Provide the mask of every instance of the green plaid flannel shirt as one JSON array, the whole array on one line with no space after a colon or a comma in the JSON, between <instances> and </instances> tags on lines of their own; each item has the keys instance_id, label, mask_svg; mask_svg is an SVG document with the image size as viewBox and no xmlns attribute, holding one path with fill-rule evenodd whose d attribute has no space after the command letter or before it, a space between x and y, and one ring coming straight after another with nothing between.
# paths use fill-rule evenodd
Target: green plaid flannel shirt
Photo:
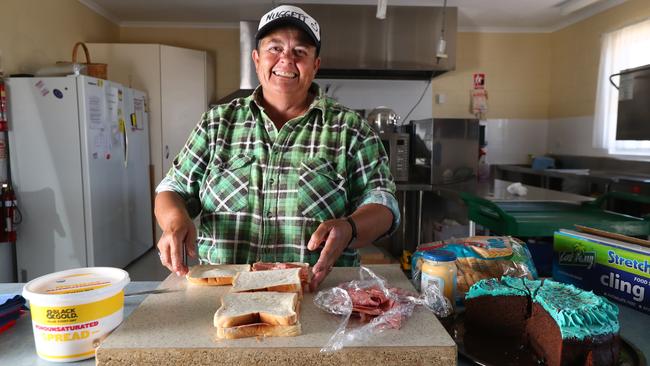
<instances>
[{"instance_id":1,"label":"green plaid flannel shirt","mask_svg":"<svg viewBox=\"0 0 650 366\"><path fill-rule=\"evenodd\" d=\"M306 249L310 236L323 221L349 215L362 205L376 203L388 207L393 213L392 233L398 225L400 217L394 193L395 187L381 140L360 115L323 95L317 84L313 83L310 90L316 97L306 113L289 121L279 131L267 116L259 101L260 87L249 97L236 99L228 104L218 105L203 115L156 192L174 191L187 201L193 198L200 200L202 210L197 238L200 263L252 263L256 261L305 262L316 264L320 253ZM359 266L358 250L347 248L336 262L337 266Z\"/></svg>"}]
</instances>

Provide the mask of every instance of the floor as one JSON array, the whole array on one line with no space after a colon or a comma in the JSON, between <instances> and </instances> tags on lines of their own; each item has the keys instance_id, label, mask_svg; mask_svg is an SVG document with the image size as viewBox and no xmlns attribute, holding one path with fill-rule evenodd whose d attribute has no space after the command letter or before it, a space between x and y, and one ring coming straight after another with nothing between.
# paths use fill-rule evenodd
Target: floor
<instances>
[{"instance_id":1,"label":"floor","mask_svg":"<svg viewBox=\"0 0 650 366\"><path fill-rule=\"evenodd\" d=\"M128 265L125 269L129 274L131 281L162 281L170 274L169 270L161 264L155 247L154 247L136 260Z\"/></svg>"}]
</instances>

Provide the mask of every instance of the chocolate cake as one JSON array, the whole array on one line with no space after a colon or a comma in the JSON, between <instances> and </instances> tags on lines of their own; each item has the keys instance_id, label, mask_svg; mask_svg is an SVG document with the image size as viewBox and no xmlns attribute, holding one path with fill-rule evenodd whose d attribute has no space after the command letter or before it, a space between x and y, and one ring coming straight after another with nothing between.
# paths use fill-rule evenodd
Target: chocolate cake
<instances>
[{"instance_id":1,"label":"chocolate cake","mask_svg":"<svg viewBox=\"0 0 650 366\"><path fill-rule=\"evenodd\" d=\"M481 334L505 337L516 337L531 348L547 366L563 365L615 365L619 352L619 335L618 308L605 298L569 285L549 280L530 280L523 278L503 277L499 279L487 279L479 281L470 288L465 299L465 322L468 334Z\"/></svg>"}]
</instances>

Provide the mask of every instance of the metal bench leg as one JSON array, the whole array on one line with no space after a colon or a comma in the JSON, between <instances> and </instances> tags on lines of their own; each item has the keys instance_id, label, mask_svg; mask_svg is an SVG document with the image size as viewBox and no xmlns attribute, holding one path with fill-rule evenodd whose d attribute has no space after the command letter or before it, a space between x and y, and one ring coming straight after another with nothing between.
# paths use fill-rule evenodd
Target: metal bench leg
<instances>
[{"instance_id":1,"label":"metal bench leg","mask_svg":"<svg viewBox=\"0 0 650 366\"><path fill-rule=\"evenodd\" d=\"M419 191L418 204L418 211L419 215L418 216L417 237L418 245L422 243L421 232L422 234L422 213L423 195L424 191Z\"/></svg>"}]
</instances>

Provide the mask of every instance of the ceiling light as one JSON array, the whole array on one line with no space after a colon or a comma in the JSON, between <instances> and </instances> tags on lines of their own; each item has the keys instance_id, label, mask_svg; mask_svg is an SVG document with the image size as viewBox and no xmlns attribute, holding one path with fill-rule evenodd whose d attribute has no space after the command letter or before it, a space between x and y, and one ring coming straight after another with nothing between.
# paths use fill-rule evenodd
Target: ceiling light
<instances>
[{"instance_id":1,"label":"ceiling light","mask_svg":"<svg viewBox=\"0 0 650 366\"><path fill-rule=\"evenodd\" d=\"M377 0L377 7L376 18L384 20L386 17L387 0Z\"/></svg>"}]
</instances>

